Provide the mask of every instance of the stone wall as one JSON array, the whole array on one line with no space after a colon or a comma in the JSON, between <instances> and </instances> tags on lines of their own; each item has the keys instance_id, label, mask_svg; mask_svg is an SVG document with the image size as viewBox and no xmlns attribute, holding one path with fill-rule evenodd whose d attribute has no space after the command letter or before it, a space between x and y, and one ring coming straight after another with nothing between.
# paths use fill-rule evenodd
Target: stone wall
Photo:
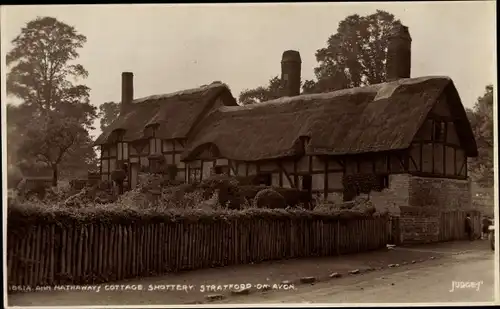
<instances>
[{"instance_id":1,"label":"stone wall","mask_svg":"<svg viewBox=\"0 0 500 309\"><path fill-rule=\"evenodd\" d=\"M380 192L374 191L370 192L370 199L376 209L381 212L388 211L390 214L398 216L400 212L399 207L408 205L409 201L408 188L409 186L410 176L406 174L396 174L392 175L389 175L389 187Z\"/></svg>"},{"instance_id":2,"label":"stone wall","mask_svg":"<svg viewBox=\"0 0 500 309\"><path fill-rule=\"evenodd\" d=\"M397 212L396 208L400 206L431 207L443 210L464 209L472 209L470 182L466 180L447 179L439 178L431 178L419 177L407 174L394 174L389 176L389 187L381 192L371 191L370 198L377 208L381 208L392 209Z\"/></svg>"},{"instance_id":3,"label":"stone wall","mask_svg":"<svg viewBox=\"0 0 500 309\"><path fill-rule=\"evenodd\" d=\"M470 182L466 180L461 180L437 178L428 178L411 176L409 180L408 194L409 200L408 206L415 206L420 207L424 206L429 207L436 207L443 210L462 209L471 209L471 197Z\"/></svg>"},{"instance_id":4,"label":"stone wall","mask_svg":"<svg viewBox=\"0 0 500 309\"><path fill-rule=\"evenodd\" d=\"M439 241L440 225L440 216L439 212L432 209L422 208L417 209L413 207L402 206L400 209L399 225L400 223L400 242L404 244L417 244L437 242Z\"/></svg>"},{"instance_id":5,"label":"stone wall","mask_svg":"<svg viewBox=\"0 0 500 309\"><path fill-rule=\"evenodd\" d=\"M431 207L421 207L401 206L399 220L399 244L417 244L438 242L458 240L462 240L467 238L465 231L465 217L467 213L471 215L473 225L474 233L476 237L480 235L481 231L481 213L473 210L442 210Z\"/></svg>"},{"instance_id":6,"label":"stone wall","mask_svg":"<svg viewBox=\"0 0 500 309\"><path fill-rule=\"evenodd\" d=\"M380 192L375 191L371 191L368 197L375 208L380 212L388 212L393 215L399 215L399 206L403 205L406 206L409 202L409 191L408 191L410 180L410 176L406 174L394 174L389 176L389 187ZM327 201L337 204L343 204L343 193L333 193L328 193Z\"/></svg>"},{"instance_id":7,"label":"stone wall","mask_svg":"<svg viewBox=\"0 0 500 309\"><path fill-rule=\"evenodd\" d=\"M470 213L473 217L475 233L480 234L480 214L472 210L470 181L464 180L419 177L407 174L394 174L389 176L389 187L380 192L372 191L369 195L370 201L379 212L388 212L395 217L399 230L395 232L399 239L398 243L408 244L429 243L461 239L465 238L464 226L465 214ZM342 194L338 194L327 198L336 202L341 199Z\"/></svg>"}]
</instances>

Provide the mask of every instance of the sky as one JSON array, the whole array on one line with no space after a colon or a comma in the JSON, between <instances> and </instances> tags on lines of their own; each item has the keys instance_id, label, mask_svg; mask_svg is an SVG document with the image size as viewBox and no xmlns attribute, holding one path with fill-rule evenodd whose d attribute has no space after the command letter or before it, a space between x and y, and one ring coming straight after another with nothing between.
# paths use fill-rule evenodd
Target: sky
<instances>
[{"instance_id":1,"label":"sky","mask_svg":"<svg viewBox=\"0 0 500 309\"><path fill-rule=\"evenodd\" d=\"M384 2L256 4L212 4L168 5L164 4L90 5L2 6L2 53L11 48L10 41L16 37L27 22L39 16L51 16L74 27L88 38L80 52L79 62L89 71L89 76L84 82L91 90L91 103L97 106L108 101L121 101L121 71L134 72L135 98L193 88L219 80L229 85L235 98L242 90L267 84L270 78L279 74L282 52L289 49L299 50L302 60L302 80L313 79L316 64L315 51L326 46L327 38L336 32L339 22L350 14L369 15L380 9L392 13L408 27L412 38L412 77L428 75L444 75L452 78L465 106L472 107L477 98L482 95L487 84L496 84L496 38L495 1L451 2ZM94 136L101 133L96 129Z\"/></svg>"}]
</instances>

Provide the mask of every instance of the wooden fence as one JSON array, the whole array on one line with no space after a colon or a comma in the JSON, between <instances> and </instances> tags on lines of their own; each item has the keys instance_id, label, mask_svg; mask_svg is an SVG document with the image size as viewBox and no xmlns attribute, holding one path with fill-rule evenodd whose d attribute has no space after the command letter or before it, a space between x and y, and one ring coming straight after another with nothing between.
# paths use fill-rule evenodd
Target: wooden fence
<instances>
[{"instance_id":1,"label":"wooden fence","mask_svg":"<svg viewBox=\"0 0 500 309\"><path fill-rule=\"evenodd\" d=\"M458 210L442 211L431 209L421 213L421 208L415 207L402 207L403 210L399 217L391 217L388 222L389 228L389 242L396 244L410 244L464 240L468 238L465 232L465 218L467 213L470 214L473 225L474 234L478 237L481 232L481 213L475 210Z\"/></svg>"},{"instance_id":2,"label":"wooden fence","mask_svg":"<svg viewBox=\"0 0 500 309\"><path fill-rule=\"evenodd\" d=\"M468 239L465 231L465 219L467 212L465 211L450 211L448 212L444 212L440 214L439 233L439 241L448 241ZM471 220L473 224L473 230L475 235L477 236L481 235L481 214L477 211L472 211L468 212L471 216Z\"/></svg>"},{"instance_id":3,"label":"wooden fence","mask_svg":"<svg viewBox=\"0 0 500 309\"><path fill-rule=\"evenodd\" d=\"M210 223L163 223L143 225L115 225L97 224L67 227L53 225L35 226L27 233L20 235L8 232L8 284L30 286L44 285L96 283L179 271L281 259L354 253L381 248L387 244L387 217L372 217L329 221L313 219L271 219L233 220Z\"/></svg>"}]
</instances>

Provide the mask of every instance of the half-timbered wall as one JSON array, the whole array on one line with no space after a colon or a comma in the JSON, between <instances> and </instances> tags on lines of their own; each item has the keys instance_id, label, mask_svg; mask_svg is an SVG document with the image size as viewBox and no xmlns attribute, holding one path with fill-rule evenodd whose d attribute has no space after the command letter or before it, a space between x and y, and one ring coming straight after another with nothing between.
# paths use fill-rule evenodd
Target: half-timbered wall
<instances>
[{"instance_id":1,"label":"half-timbered wall","mask_svg":"<svg viewBox=\"0 0 500 309\"><path fill-rule=\"evenodd\" d=\"M259 176L263 184L277 187L292 188L297 188L303 190L309 190L314 194L320 194L326 198L329 193L341 193L342 189L343 163L337 160L326 157L309 156L305 156L298 159L286 158L279 160L271 160L251 162L230 160L216 157L217 152L208 147L198 155L198 159L186 163L189 174L187 181L191 183L200 181L216 173L223 173L236 176Z\"/></svg>"},{"instance_id":2,"label":"half-timbered wall","mask_svg":"<svg viewBox=\"0 0 500 309\"><path fill-rule=\"evenodd\" d=\"M112 144L101 145L100 172L102 181L111 181L111 172L121 167L123 163L128 163L129 158L129 154L128 143L121 141L119 134L115 134L116 142Z\"/></svg>"},{"instance_id":3,"label":"half-timbered wall","mask_svg":"<svg viewBox=\"0 0 500 309\"><path fill-rule=\"evenodd\" d=\"M177 179L180 180L185 181L186 175L186 170L185 163L181 161L181 155L184 150L184 143L180 140L162 140L162 152L165 158L167 164L173 164L177 166Z\"/></svg>"},{"instance_id":4,"label":"half-timbered wall","mask_svg":"<svg viewBox=\"0 0 500 309\"><path fill-rule=\"evenodd\" d=\"M408 172L408 156L404 151L365 155L355 155L343 157L325 156L305 156L298 158L284 158L280 160L271 160L250 162L230 160L218 158L218 150L213 146L208 146L197 155L197 159L186 163L189 174L188 182L198 182L215 173L224 173L237 176L259 176L263 184L272 186L308 190L314 195L319 195L326 199L338 201L342 198L344 189L342 176L352 174L375 174L385 176L392 174L402 174Z\"/></svg>"},{"instance_id":5,"label":"half-timbered wall","mask_svg":"<svg viewBox=\"0 0 500 309\"><path fill-rule=\"evenodd\" d=\"M148 156L152 154L163 154L167 164L173 164L177 165L178 169L177 179L184 181L186 177L185 163L180 160L181 155L184 149L183 144L181 140L163 140L152 136L151 138L130 143L122 142L118 142L113 144L101 145L101 179L111 181L110 175L112 171L120 167L120 164L125 163L129 166L134 165L134 168L129 168L129 172L139 172L150 166ZM130 180L133 175L129 175Z\"/></svg>"},{"instance_id":6,"label":"half-timbered wall","mask_svg":"<svg viewBox=\"0 0 500 309\"><path fill-rule=\"evenodd\" d=\"M424 177L435 177L465 179L467 178L467 159L464 151L460 144L460 142L453 117L449 110L445 96L439 100L431 111L416 135L412 144L409 150L409 170L412 174Z\"/></svg>"}]
</instances>

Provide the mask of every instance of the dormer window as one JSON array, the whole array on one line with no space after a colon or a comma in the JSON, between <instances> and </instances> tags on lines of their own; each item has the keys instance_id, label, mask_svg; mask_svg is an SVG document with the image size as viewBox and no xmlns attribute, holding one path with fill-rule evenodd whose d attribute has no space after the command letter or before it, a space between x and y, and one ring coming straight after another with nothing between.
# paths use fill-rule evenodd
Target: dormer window
<instances>
[{"instance_id":1,"label":"dormer window","mask_svg":"<svg viewBox=\"0 0 500 309\"><path fill-rule=\"evenodd\" d=\"M123 141L125 133L125 130L121 129L118 129L113 132L116 143L116 157L118 161L123 160L128 160L128 143L127 143ZM114 153L114 151L111 152Z\"/></svg>"},{"instance_id":2,"label":"dormer window","mask_svg":"<svg viewBox=\"0 0 500 309\"><path fill-rule=\"evenodd\" d=\"M145 134L149 139L149 153L152 154L158 154L162 153L162 143L161 139L157 138L157 130L159 126L157 125L148 125L145 129Z\"/></svg>"},{"instance_id":3,"label":"dormer window","mask_svg":"<svg viewBox=\"0 0 500 309\"><path fill-rule=\"evenodd\" d=\"M123 129L116 129L111 133L111 137L114 143L115 142L122 141L124 137L125 133L125 130Z\"/></svg>"},{"instance_id":4,"label":"dormer window","mask_svg":"<svg viewBox=\"0 0 500 309\"><path fill-rule=\"evenodd\" d=\"M120 160L128 160L128 143L120 141L120 142L117 143L117 159Z\"/></svg>"}]
</instances>

